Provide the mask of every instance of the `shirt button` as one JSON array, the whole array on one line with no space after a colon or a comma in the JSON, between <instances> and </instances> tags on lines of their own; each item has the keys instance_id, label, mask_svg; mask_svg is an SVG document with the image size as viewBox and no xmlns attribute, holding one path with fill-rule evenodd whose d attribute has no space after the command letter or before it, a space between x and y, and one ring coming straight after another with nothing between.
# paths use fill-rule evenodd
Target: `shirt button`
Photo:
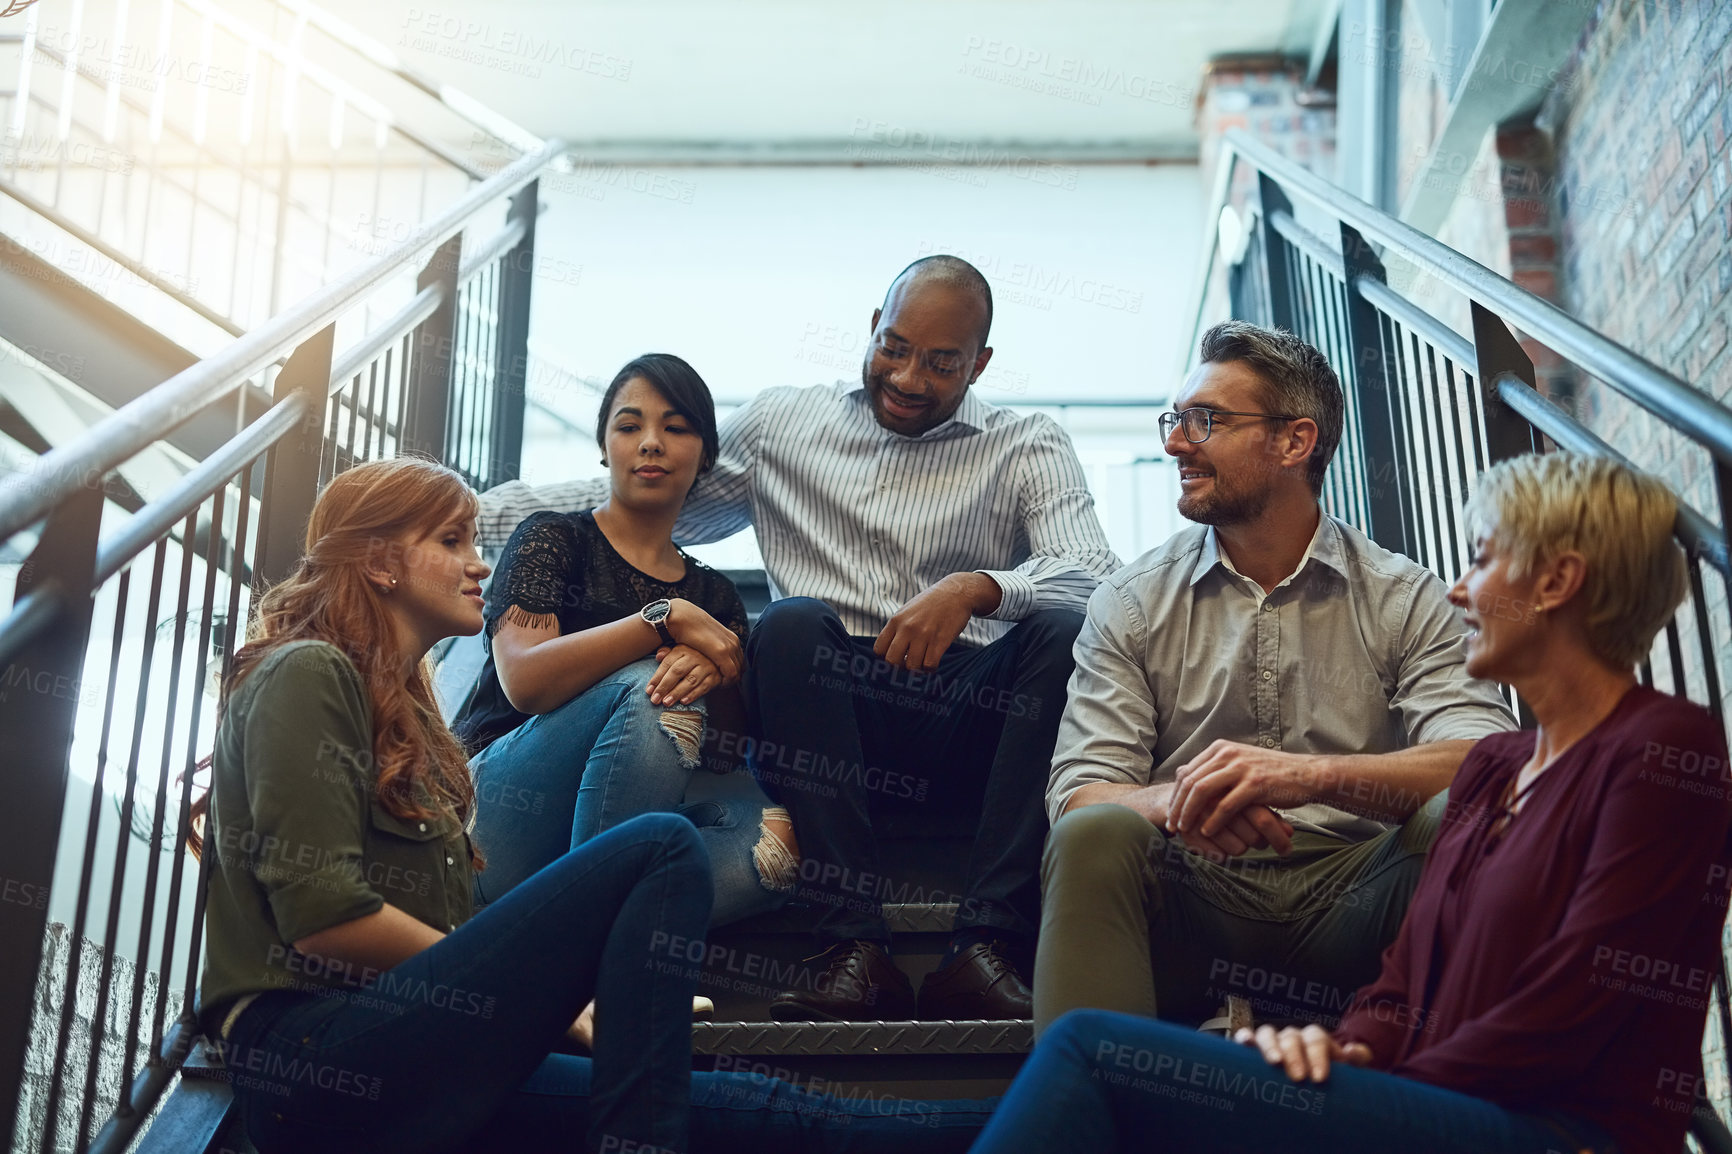
<instances>
[{"instance_id":1,"label":"shirt button","mask_svg":"<svg viewBox=\"0 0 1732 1154\"><path fill-rule=\"evenodd\" d=\"M427 826L425 822L420 822L418 826L419 831L424 832L427 830Z\"/></svg>"},{"instance_id":2,"label":"shirt button","mask_svg":"<svg viewBox=\"0 0 1732 1154\"><path fill-rule=\"evenodd\" d=\"M446 862L448 866L454 865L454 858L450 856L446 856Z\"/></svg>"},{"instance_id":3,"label":"shirt button","mask_svg":"<svg viewBox=\"0 0 1732 1154\"><path fill-rule=\"evenodd\" d=\"M1262 671L1261 677L1265 681L1272 681L1274 677L1273 671L1266 669Z\"/></svg>"},{"instance_id":4,"label":"shirt button","mask_svg":"<svg viewBox=\"0 0 1732 1154\"><path fill-rule=\"evenodd\" d=\"M1263 612L1273 612L1276 607L1272 602L1264 601L1262 608Z\"/></svg>"},{"instance_id":5,"label":"shirt button","mask_svg":"<svg viewBox=\"0 0 1732 1154\"><path fill-rule=\"evenodd\" d=\"M1267 748L1274 748L1277 743L1275 739L1271 737L1265 737L1261 743Z\"/></svg>"}]
</instances>

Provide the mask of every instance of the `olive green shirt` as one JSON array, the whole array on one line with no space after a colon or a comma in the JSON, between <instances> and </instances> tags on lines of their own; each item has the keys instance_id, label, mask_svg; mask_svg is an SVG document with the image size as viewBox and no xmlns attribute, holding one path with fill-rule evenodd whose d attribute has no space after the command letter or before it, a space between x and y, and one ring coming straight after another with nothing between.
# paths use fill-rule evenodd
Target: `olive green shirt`
<instances>
[{"instance_id":1,"label":"olive green shirt","mask_svg":"<svg viewBox=\"0 0 1732 1154\"><path fill-rule=\"evenodd\" d=\"M207 1036L215 1037L236 998L269 990L361 990L379 975L367 967L299 953L292 944L314 933L375 912L387 902L441 932L453 930L472 915L472 871L468 837L455 817L402 820L380 806L374 787L371 708L360 673L339 649L323 641L287 643L266 657L243 681L226 704L216 738L206 854L210 855L205 962L200 991L200 1019Z\"/></svg>"}]
</instances>

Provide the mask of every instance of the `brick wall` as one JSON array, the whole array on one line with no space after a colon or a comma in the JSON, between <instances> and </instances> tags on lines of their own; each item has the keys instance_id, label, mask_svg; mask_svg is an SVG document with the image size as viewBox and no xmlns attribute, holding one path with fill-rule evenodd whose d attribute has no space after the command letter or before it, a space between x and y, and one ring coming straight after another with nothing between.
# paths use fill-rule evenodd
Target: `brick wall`
<instances>
[{"instance_id":1,"label":"brick wall","mask_svg":"<svg viewBox=\"0 0 1732 1154\"><path fill-rule=\"evenodd\" d=\"M1226 57L1213 63L1205 78L1198 109L1197 126L1201 138L1199 160L1204 180L1214 179L1222 134L1232 129L1242 129L1308 168L1335 179L1335 109L1324 93L1307 94L1293 64L1277 60L1257 59L1238 61Z\"/></svg>"},{"instance_id":2,"label":"brick wall","mask_svg":"<svg viewBox=\"0 0 1732 1154\"><path fill-rule=\"evenodd\" d=\"M1725 404L1732 403L1732 350L1728 346L1728 311L1732 302L1732 157L1732 4L1710 0L1602 0L1563 77L1547 99L1541 119L1555 138L1562 302L1573 314ZM1591 378L1581 383L1577 417L1638 463L1664 476L1686 500L1714 518L1732 513L1719 507L1706 454ZM1723 1113L1732 1099L1725 1042L1712 1019L1706 1057L1712 1098ZM1719 629L1728 621L1727 589L1716 573L1704 565L1705 610ZM1720 684L1732 705L1732 655L1720 654ZM1691 668L1692 695L1701 700L1701 672Z\"/></svg>"},{"instance_id":3,"label":"brick wall","mask_svg":"<svg viewBox=\"0 0 1732 1154\"><path fill-rule=\"evenodd\" d=\"M1728 349L1728 294L1732 287L1732 158L1727 153L1732 124L1732 5L1702 0L1603 0L1570 65L1569 74L1548 99L1543 117L1556 139L1563 302L1572 313L1724 403L1732 402L1732 353ZM1584 385L1578 414L1619 447L1636 447L1667 439L1656 424L1595 382ZM1681 445L1667 445L1668 476L1688 499L1711 514L1716 511L1705 455Z\"/></svg>"}]
</instances>

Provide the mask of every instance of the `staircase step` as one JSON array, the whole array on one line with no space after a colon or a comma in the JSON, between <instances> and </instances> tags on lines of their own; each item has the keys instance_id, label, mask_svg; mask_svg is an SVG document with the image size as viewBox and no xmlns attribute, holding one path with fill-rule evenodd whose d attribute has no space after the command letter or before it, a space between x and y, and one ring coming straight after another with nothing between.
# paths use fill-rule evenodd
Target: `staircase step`
<instances>
[{"instance_id":1,"label":"staircase step","mask_svg":"<svg viewBox=\"0 0 1732 1154\"><path fill-rule=\"evenodd\" d=\"M979 1020L973 1021L770 1022L700 1022L693 1025L693 1051L698 1054L815 1056L828 1055L1023 1055L1032 1048L1032 1022L1027 1020Z\"/></svg>"},{"instance_id":2,"label":"staircase step","mask_svg":"<svg viewBox=\"0 0 1732 1154\"><path fill-rule=\"evenodd\" d=\"M738 921L712 931L710 938L728 938L748 934L809 934L820 910L808 904L795 903L778 910ZM954 920L957 904L953 902L934 902L930 903L885 903L881 908L893 934L949 933Z\"/></svg>"}]
</instances>

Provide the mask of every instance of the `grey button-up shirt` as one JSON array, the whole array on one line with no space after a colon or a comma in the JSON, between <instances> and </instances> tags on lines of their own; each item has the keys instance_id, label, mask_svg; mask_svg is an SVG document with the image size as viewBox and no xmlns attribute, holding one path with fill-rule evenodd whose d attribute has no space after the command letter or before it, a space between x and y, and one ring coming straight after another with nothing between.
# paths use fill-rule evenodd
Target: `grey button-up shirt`
<instances>
[{"instance_id":1,"label":"grey button-up shirt","mask_svg":"<svg viewBox=\"0 0 1732 1154\"><path fill-rule=\"evenodd\" d=\"M1325 514L1296 572L1269 593L1234 570L1210 527L1190 527L1105 580L1092 596L1079 640L1046 801L1055 822L1074 790L1094 782L1152 783L1172 781L1177 770L1218 738L1305 754L1385 753L1419 743L1481 737L1516 727L1495 685L1465 674L1464 625L1439 578L1410 559L1384 550L1356 529ZM1353 840L1373 836L1387 825L1319 802L1282 811L1295 827Z\"/></svg>"}]
</instances>

